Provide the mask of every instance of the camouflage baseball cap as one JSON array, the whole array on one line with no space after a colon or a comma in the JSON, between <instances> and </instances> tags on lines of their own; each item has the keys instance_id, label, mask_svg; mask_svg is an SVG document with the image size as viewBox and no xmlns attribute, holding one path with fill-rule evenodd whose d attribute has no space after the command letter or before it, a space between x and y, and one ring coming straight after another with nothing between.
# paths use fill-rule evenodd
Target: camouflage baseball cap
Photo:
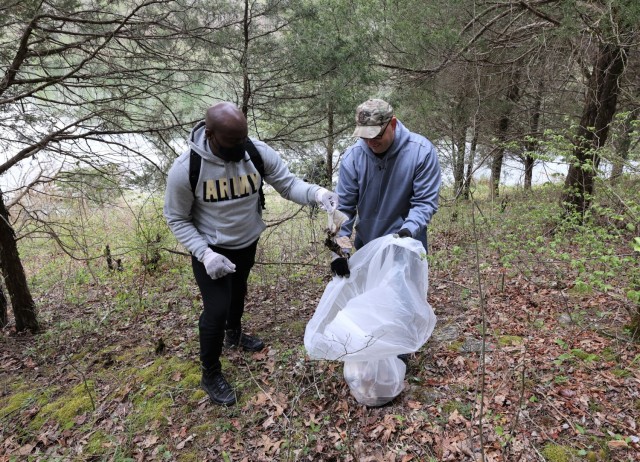
<instances>
[{"instance_id":1,"label":"camouflage baseball cap","mask_svg":"<svg viewBox=\"0 0 640 462\"><path fill-rule=\"evenodd\" d=\"M357 107L356 112L356 128L353 134L354 137L373 138L379 134L387 122L391 120L393 116L393 109L390 104L380 99L370 99Z\"/></svg>"}]
</instances>

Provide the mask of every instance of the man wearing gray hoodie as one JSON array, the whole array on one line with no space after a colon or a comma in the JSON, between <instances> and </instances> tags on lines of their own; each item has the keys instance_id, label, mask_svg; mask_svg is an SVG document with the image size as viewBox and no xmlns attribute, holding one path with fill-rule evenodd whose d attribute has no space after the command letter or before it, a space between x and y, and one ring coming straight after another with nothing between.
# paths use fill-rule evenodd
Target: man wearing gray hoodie
<instances>
[{"instance_id":1,"label":"man wearing gray hoodie","mask_svg":"<svg viewBox=\"0 0 640 462\"><path fill-rule=\"evenodd\" d=\"M248 124L244 115L233 103L223 102L208 108L204 123L197 124L189 136L189 149L176 159L168 174L164 208L164 215L171 230L179 242L191 252L193 272L203 298L203 310L199 319L200 356L203 374L201 384L214 403L230 406L236 402L236 393L222 374L220 359L223 347L239 347L248 351L259 351L265 346L261 340L242 331L241 324L249 274L254 262L259 237L266 227L262 219L259 191L262 178L283 197L303 205L316 203L330 213L337 207L337 194L317 185L306 183L292 174L276 152L263 142L248 138ZM190 175L191 150L202 158L199 176L192 191ZM264 179L260 174L247 151L247 143L253 143L263 162Z\"/></svg>"},{"instance_id":2,"label":"man wearing gray hoodie","mask_svg":"<svg viewBox=\"0 0 640 462\"><path fill-rule=\"evenodd\" d=\"M441 175L437 153L431 142L421 135L411 132L394 116L392 105L380 99L370 99L356 108L356 127L353 136L360 139L346 150L340 165L338 184L336 190L339 197L339 210L348 217L338 232L338 242L345 242L339 237L350 237L355 227L354 245L357 250L372 240L387 234L397 233L401 237L412 237L420 241L427 251L427 226L437 210ZM335 258L330 265L333 273L343 278L350 275L347 258Z\"/></svg>"},{"instance_id":3,"label":"man wearing gray hoodie","mask_svg":"<svg viewBox=\"0 0 640 462\"><path fill-rule=\"evenodd\" d=\"M340 165L338 184L336 190L339 197L338 209L348 217L337 234L337 243L347 243L355 227L354 247L358 249L375 239L387 234L398 234L400 238L411 237L420 241L427 251L427 226L438 208L439 189L441 184L441 173L436 150L428 139L407 129L394 115L392 105L380 99L371 99L356 107L356 128L352 136L359 138L357 142L346 150ZM334 275L341 277L350 277L348 261L350 249L346 247L342 249L343 256L335 256L331 263L331 269ZM409 355L403 354L398 357L407 364Z\"/></svg>"}]
</instances>

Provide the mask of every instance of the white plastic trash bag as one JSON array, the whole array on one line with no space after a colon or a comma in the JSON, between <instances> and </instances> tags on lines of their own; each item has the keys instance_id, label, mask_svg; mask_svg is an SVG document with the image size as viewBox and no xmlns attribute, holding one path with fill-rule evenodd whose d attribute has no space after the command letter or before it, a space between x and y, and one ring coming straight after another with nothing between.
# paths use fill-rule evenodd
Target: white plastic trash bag
<instances>
[{"instance_id":1,"label":"white plastic trash bag","mask_svg":"<svg viewBox=\"0 0 640 462\"><path fill-rule=\"evenodd\" d=\"M401 393L404 387L404 378L406 370L405 364L395 356L389 358L370 361L345 361L344 366L344 377L350 389L351 393L359 403L371 407L377 407L388 403Z\"/></svg>"},{"instance_id":2,"label":"white plastic trash bag","mask_svg":"<svg viewBox=\"0 0 640 462\"><path fill-rule=\"evenodd\" d=\"M357 251L349 261L351 276L347 278L335 277L327 286L314 315L306 326L304 342L308 355L313 359L341 360L345 362L344 375L353 395L360 403L370 406L380 406L391 400L402 391L406 367L397 355L417 351L429 338L435 326L436 316L426 300L428 285L428 269L425 249L419 241L409 238L402 238L386 235L371 242Z\"/></svg>"},{"instance_id":3,"label":"white plastic trash bag","mask_svg":"<svg viewBox=\"0 0 640 462\"><path fill-rule=\"evenodd\" d=\"M431 307L426 301L428 284L428 269L425 249L419 241L409 238L401 238L387 235L372 241L357 251L349 261L351 276L347 278L335 277L327 286L312 319L307 323L304 339L305 348L312 359L323 359L349 361L369 361L417 351L427 340L434 329L436 317Z\"/></svg>"}]
</instances>

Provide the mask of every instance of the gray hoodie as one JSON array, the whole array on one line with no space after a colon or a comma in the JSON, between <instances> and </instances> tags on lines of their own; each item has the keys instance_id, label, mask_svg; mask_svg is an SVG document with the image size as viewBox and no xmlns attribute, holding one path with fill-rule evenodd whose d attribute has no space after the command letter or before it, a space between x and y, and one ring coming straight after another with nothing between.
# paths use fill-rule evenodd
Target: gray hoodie
<instances>
[{"instance_id":1,"label":"gray hoodie","mask_svg":"<svg viewBox=\"0 0 640 462\"><path fill-rule=\"evenodd\" d=\"M205 128L204 124L194 127L189 137L188 145L203 158L194 198L189 179L190 149L177 158L169 171L165 195L164 214L169 227L178 240L200 261L209 245L230 249L244 248L256 241L266 226L262 219L258 191L261 177L246 152L242 162L226 162L213 154L205 137ZM265 176L264 181L272 186L283 197L302 205L312 203L319 186L306 183L292 174L276 152L263 142L252 139L263 160Z\"/></svg>"}]
</instances>

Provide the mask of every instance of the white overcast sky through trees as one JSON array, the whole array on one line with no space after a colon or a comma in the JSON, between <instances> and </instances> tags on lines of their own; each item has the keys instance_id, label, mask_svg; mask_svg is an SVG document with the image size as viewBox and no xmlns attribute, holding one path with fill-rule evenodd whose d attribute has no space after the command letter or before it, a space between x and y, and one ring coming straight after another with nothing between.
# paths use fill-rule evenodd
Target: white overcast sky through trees
<instances>
[{"instance_id":1,"label":"white overcast sky through trees","mask_svg":"<svg viewBox=\"0 0 640 462\"><path fill-rule=\"evenodd\" d=\"M140 172L142 164L146 162L143 156L153 162L157 162L158 158L156 150L143 136L131 134L108 138L108 142L82 139L66 143L61 143L55 153L45 150L32 157L25 159L0 176L0 189L10 195L16 189L28 184L39 175L52 176L61 169L70 170L77 168L86 168L88 165L78 159L85 158L91 163L113 163L131 171ZM533 177L533 184L563 181L568 167L565 162L540 162L534 166ZM514 159L507 158L502 173L501 183L510 186L522 185L524 179L524 169L523 164ZM18 146L7 145L0 153L0 163L4 163L18 151ZM474 175L476 179L488 179L491 175L488 167L484 166L477 169ZM453 184L453 177L450 168L445 168L443 172L444 185ZM177 153L181 153L187 147L186 140L176 140L175 147ZM70 156L63 156L63 152L68 152ZM442 146L437 149L442 151ZM122 147L127 146L129 150Z\"/></svg>"},{"instance_id":2,"label":"white overcast sky through trees","mask_svg":"<svg viewBox=\"0 0 640 462\"><path fill-rule=\"evenodd\" d=\"M40 175L46 178L54 176L61 170L72 170L78 168L88 168L90 164L103 166L110 163L120 165L123 169L141 173L141 165L148 161L157 162L158 156L155 147L151 145L145 137L135 134L102 137L105 141L90 139L83 139L56 143L54 153L49 149L45 149L34 156L25 159L10 168L4 174L0 175L0 189L9 195L17 189L29 184ZM0 164L4 163L17 153L23 146L5 142L3 148L0 152ZM184 146L176 146L180 153Z\"/></svg>"}]
</instances>

